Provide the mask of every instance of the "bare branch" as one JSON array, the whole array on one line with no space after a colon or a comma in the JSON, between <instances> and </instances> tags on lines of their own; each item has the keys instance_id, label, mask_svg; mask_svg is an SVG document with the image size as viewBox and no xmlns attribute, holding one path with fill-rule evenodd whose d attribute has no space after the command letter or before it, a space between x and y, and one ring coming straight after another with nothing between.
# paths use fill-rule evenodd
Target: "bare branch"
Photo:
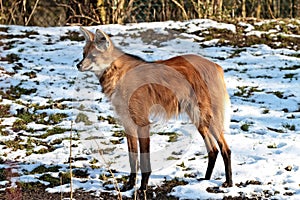
<instances>
[{"instance_id":1,"label":"bare branch","mask_svg":"<svg viewBox=\"0 0 300 200\"><path fill-rule=\"evenodd\" d=\"M28 20L25 22L25 26L27 26L29 23L32 17L32 16L35 11L40 0L36 0L35 4L30 15L29 16Z\"/></svg>"},{"instance_id":2,"label":"bare branch","mask_svg":"<svg viewBox=\"0 0 300 200\"><path fill-rule=\"evenodd\" d=\"M172 0L173 4L174 3L182 10L185 20L188 20L189 19L187 14L183 6L178 2L176 0Z\"/></svg>"}]
</instances>

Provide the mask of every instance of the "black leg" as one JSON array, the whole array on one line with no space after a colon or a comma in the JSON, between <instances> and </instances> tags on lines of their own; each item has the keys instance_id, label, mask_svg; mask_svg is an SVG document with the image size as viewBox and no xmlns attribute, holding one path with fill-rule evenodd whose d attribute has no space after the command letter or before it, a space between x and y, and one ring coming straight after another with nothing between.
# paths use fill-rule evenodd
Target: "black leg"
<instances>
[{"instance_id":1,"label":"black leg","mask_svg":"<svg viewBox=\"0 0 300 200\"><path fill-rule=\"evenodd\" d=\"M131 135L127 135L128 151L130 165L131 171L128 183L126 184L122 190L123 191L129 190L133 188L135 186L136 180L136 175L139 169L138 164L138 152L137 137L135 137Z\"/></svg>"},{"instance_id":2,"label":"black leg","mask_svg":"<svg viewBox=\"0 0 300 200\"><path fill-rule=\"evenodd\" d=\"M212 148L208 154L208 164L205 176L205 180L209 180L210 179L214 168L218 153L218 149L217 148L213 148L213 150Z\"/></svg>"},{"instance_id":3,"label":"black leg","mask_svg":"<svg viewBox=\"0 0 300 200\"><path fill-rule=\"evenodd\" d=\"M226 182L222 185L225 187L232 187L233 183L232 178L231 158L231 151L224 137L223 133L217 138L218 144L221 150L221 154L223 158L225 169L226 178Z\"/></svg>"},{"instance_id":4,"label":"black leg","mask_svg":"<svg viewBox=\"0 0 300 200\"><path fill-rule=\"evenodd\" d=\"M205 127L199 127L198 129L201 135L202 136L205 143L206 149L208 153L208 164L204 180L209 180L211 177L215 164L218 154L218 150L216 147L213 136L211 134L209 131L209 129Z\"/></svg>"},{"instance_id":5,"label":"black leg","mask_svg":"<svg viewBox=\"0 0 300 200\"><path fill-rule=\"evenodd\" d=\"M140 190L146 190L151 172L150 153L150 138L149 133L150 127L148 126L143 126L145 127L140 127L138 130L139 139L140 149L140 166L142 174L142 177Z\"/></svg>"}]
</instances>

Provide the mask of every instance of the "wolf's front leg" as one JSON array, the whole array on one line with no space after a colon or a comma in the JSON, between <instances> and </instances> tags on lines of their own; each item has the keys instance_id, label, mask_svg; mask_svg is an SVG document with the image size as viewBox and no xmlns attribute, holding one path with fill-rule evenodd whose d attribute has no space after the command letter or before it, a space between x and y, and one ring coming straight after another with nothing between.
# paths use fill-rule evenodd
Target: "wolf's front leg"
<instances>
[{"instance_id":1,"label":"wolf's front leg","mask_svg":"<svg viewBox=\"0 0 300 200\"><path fill-rule=\"evenodd\" d=\"M140 158L142 177L140 190L146 190L151 172L150 153L150 135L149 130L150 132L150 126L148 125L149 126L139 127L138 132L140 148Z\"/></svg>"},{"instance_id":2,"label":"wolf's front leg","mask_svg":"<svg viewBox=\"0 0 300 200\"><path fill-rule=\"evenodd\" d=\"M138 150L137 137L134 136L126 133L127 135L127 141L128 147L129 159L131 171L128 183L126 184L122 190L122 191L126 191L131 189L135 186L136 180L136 175L139 169L138 158Z\"/></svg>"}]
</instances>

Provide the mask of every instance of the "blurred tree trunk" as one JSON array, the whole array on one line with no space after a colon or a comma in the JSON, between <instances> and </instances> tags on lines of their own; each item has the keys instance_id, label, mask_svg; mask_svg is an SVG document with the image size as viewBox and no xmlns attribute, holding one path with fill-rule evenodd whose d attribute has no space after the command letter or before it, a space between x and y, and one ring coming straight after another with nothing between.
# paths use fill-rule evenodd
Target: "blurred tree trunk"
<instances>
[{"instance_id":1,"label":"blurred tree trunk","mask_svg":"<svg viewBox=\"0 0 300 200\"><path fill-rule=\"evenodd\" d=\"M114 2L118 3L117 4L115 7L114 5L115 9L115 10L113 18L114 18L113 21L114 23L123 24L124 22L125 15L124 17L125 1L127 0L119 0Z\"/></svg>"},{"instance_id":2,"label":"blurred tree trunk","mask_svg":"<svg viewBox=\"0 0 300 200\"><path fill-rule=\"evenodd\" d=\"M105 0L97 0L97 7L99 10L100 17L101 21L103 24L107 24L108 22L107 18L107 14L105 6Z\"/></svg>"},{"instance_id":3,"label":"blurred tree trunk","mask_svg":"<svg viewBox=\"0 0 300 200\"><path fill-rule=\"evenodd\" d=\"M274 0L273 3L274 17L280 17L280 0Z\"/></svg>"},{"instance_id":4,"label":"blurred tree trunk","mask_svg":"<svg viewBox=\"0 0 300 200\"><path fill-rule=\"evenodd\" d=\"M275 17L272 10L271 5L272 7L272 0L267 0L267 5L268 11L272 19L275 19Z\"/></svg>"},{"instance_id":5,"label":"blurred tree trunk","mask_svg":"<svg viewBox=\"0 0 300 200\"><path fill-rule=\"evenodd\" d=\"M202 11L203 6L203 2L200 1L202 0L197 0L197 3L195 0L191 0L192 3L195 11L196 13L197 18L203 18L203 9Z\"/></svg>"},{"instance_id":6,"label":"blurred tree trunk","mask_svg":"<svg viewBox=\"0 0 300 200\"><path fill-rule=\"evenodd\" d=\"M259 19L261 15L261 0L258 0L257 3L256 15L256 19L257 17Z\"/></svg>"},{"instance_id":7,"label":"blurred tree trunk","mask_svg":"<svg viewBox=\"0 0 300 200\"><path fill-rule=\"evenodd\" d=\"M213 7L213 12L214 16L220 17L222 16L222 12L223 0L214 0Z\"/></svg>"},{"instance_id":8,"label":"blurred tree trunk","mask_svg":"<svg viewBox=\"0 0 300 200\"><path fill-rule=\"evenodd\" d=\"M246 18L246 0L242 0L242 18Z\"/></svg>"},{"instance_id":9,"label":"blurred tree trunk","mask_svg":"<svg viewBox=\"0 0 300 200\"><path fill-rule=\"evenodd\" d=\"M297 18L300 17L300 0L293 0L292 3L293 7L292 5L292 11L293 15L292 13L293 18Z\"/></svg>"},{"instance_id":10,"label":"blurred tree trunk","mask_svg":"<svg viewBox=\"0 0 300 200\"><path fill-rule=\"evenodd\" d=\"M164 0L161 0L162 7L161 20L166 21L167 17L166 19L166 5Z\"/></svg>"},{"instance_id":11,"label":"blurred tree trunk","mask_svg":"<svg viewBox=\"0 0 300 200\"><path fill-rule=\"evenodd\" d=\"M207 17L211 16L211 11L210 0L206 0L204 8L204 18L209 18Z\"/></svg>"},{"instance_id":12,"label":"blurred tree trunk","mask_svg":"<svg viewBox=\"0 0 300 200\"><path fill-rule=\"evenodd\" d=\"M236 0L231 0L231 17L234 18L235 18L235 13L236 15L235 11L236 7L237 3L236 5Z\"/></svg>"}]
</instances>

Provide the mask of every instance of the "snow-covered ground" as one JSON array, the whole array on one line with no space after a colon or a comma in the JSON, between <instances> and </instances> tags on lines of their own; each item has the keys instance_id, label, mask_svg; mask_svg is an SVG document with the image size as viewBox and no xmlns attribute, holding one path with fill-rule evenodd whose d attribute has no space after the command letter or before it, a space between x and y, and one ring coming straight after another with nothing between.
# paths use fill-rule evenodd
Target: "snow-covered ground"
<instances>
[{"instance_id":1,"label":"snow-covered ground","mask_svg":"<svg viewBox=\"0 0 300 200\"><path fill-rule=\"evenodd\" d=\"M87 28L93 31L99 28L110 34L114 43L126 52L137 55L149 61L169 58L176 55L191 53L198 54L216 62L224 68L226 81L232 104L232 117L229 134L224 135L232 150L232 163L234 188L220 188L225 179L223 160L219 155L211 181L199 181L204 175L207 163L207 154L202 140L196 130L184 116L179 119L173 119L168 122L154 123L152 127L151 146L152 164L153 172L150 179L150 186L162 185L165 179L170 180L176 178L186 181L186 185L174 187L170 194L181 199L221 199L226 196L258 197L280 199L300 199L300 52L289 48L273 49L263 44L258 44L248 47L216 46L218 39L207 40L196 32L205 32L208 28L227 29L236 35L236 27L232 24L220 23L210 20L193 20L185 22L164 22L121 25L109 25ZM99 194L114 187L109 169L113 170L116 179L128 174L128 164L126 140L123 136L122 127L116 124L113 109L102 93L97 78L91 73L82 73L77 71L76 65L81 58L84 41L78 39L79 27L59 27L51 28L8 26L0 26L0 58L0 127L0 175L9 170L15 174L0 179L0 190L14 186L17 181L50 183L44 178L46 173L55 178L69 171L70 137L72 133L72 167L86 176L75 173L73 180L73 189L81 189ZM69 191L69 184L61 184L53 186L49 184L48 192ZM260 33L251 25L244 23L248 35ZM32 172L40 166L45 166L46 170L42 172ZM130 191L122 194L128 196L134 192ZM48 168L58 166L54 172Z\"/></svg>"}]
</instances>

